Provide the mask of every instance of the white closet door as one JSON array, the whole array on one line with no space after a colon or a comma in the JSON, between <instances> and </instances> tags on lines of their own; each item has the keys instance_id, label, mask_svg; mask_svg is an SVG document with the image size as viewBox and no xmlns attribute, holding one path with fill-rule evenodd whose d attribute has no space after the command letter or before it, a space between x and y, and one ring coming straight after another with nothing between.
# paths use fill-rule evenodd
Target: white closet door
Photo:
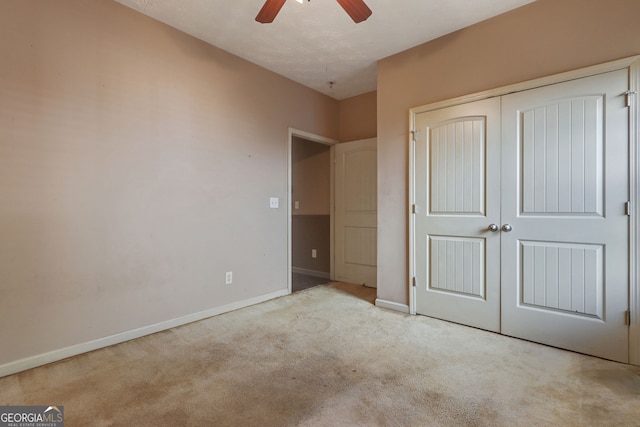
<instances>
[{"instance_id":1,"label":"white closet door","mask_svg":"<svg viewBox=\"0 0 640 427\"><path fill-rule=\"evenodd\" d=\"M335 171L335 276L336 280L354 283L360 283L375 287L377 282L377 140L374 138L335 145L336 166Z\"/></svg>"},{"instance_id":2,"label":"white closet door","mask_svg":"<svg viewBox=\"0 0 640 427\"><path fill-rule=\"evenodd\" d=\"M628 361L628 329L625 323L625 312L628 307L628 246L629 218L625 213L625 203L628 199L628 111L623 94L628 88L628 71L622 70L504 96L502 108L502 158L502 223L513 228L510 232L501 232L502 300L502 333L563 348L624 362Z\"/></svg>"},{"instance_id":3,"label":"white closet door","mask_svg":"<svg viewBox=\"0 0 640 427\"><path fill-rule=\"evenodd\" d=\"M414 178L415 222L414 230L416 287L416 309L417 313L494 331L500 331L500 287L499 254L500 233L488 230L491 224L500 225L500 100L495 98L423 113L416 115L415 174Z\"/></svg>"}]
</instances>

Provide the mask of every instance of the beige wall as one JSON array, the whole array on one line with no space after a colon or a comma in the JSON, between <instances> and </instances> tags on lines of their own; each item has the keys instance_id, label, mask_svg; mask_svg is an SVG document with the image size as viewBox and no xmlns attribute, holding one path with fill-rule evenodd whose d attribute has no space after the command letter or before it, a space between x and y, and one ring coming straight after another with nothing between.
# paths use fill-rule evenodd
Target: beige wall
<instances>
[{"instance_id":1,"label":"beige wall","mask_svg":"<svg viewBox=\"0 0 640 427\"><path fill-rule=\"evenodd\" d=\"M292 208L292 214L297 215L329 215L330 211L330 146L310 141L294 136L292 140L292 151L291 155L292 171L292 203L299 202L299 209L295 209L295 204Z\"/></svg>"},{"instance_id":2,"label":"beige wall","mask_svg":"<svg viewBox=\"0 0 640 427\"><path fill-rule=\"evenodd\" d=\"M292 218L292 267L295 269L303 269L318 273L330 273L330 215L294 215ZM316 258L312 258L312 248L316 250Z\"/></svg>"},{"instance_id":3,"label":"beige wall","mask_svg":"<svg viewBox=\"0 0 640 427\"><path fill-rule=\"evenodd\" d=\"M286 289L287 283L287 156L288 127L338 139L338 102L150 19L115 2L104 0L24 0L0 2L0 199L0 365L91 340ZM280 209L269 209L269 196L280 197ZM224 285L225 271L234 271L234 284Z\"/></svg>"},{"instance_id":4,"label":"beige wall","mask_svg":"<svg viewBox=\"0 0 640 427\"><path fill-rule=\"evenodd\" d=\"M378 292L378 298L403 304L408 304L408 228L407 221L409 108L433 102L634 55L640 54L640 0L539 0L531 4L383 60L378 63Z\"/></svg>"},{"instance_id":5,"label":"beige wall","mask_svg":"<svg viewBox=\"0 0 640 427\"><path fill-rule=\"evenodd\" d=\"M341 142L346 142L364 139L373 138L377 136L377 92L373 91L361 95L342 100L339 104L339 138Z\"/></svg>"}]
</instances>

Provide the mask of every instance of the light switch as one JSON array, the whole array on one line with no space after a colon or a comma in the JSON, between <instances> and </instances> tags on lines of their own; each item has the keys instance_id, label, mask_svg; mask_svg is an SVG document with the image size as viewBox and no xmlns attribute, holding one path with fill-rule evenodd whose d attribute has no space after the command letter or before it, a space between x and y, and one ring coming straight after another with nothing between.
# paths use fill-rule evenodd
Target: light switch
<instances>
[{"instance_id":1,"label":"light switch","mask_svg":"<svg viewBox=\"0 0 640 427\"><path fill-rule=\"evenodd\" d=\"M299 201L295 201L294 203L294 207L295 209L299 209L300 203L299 205Z\"/></svg>"},{"instance_id":2,"label":"light switch","mask_svg":"<svg viewBox=\"0 0 640 427\"><path fill-rule=\"evenodd\" d=\"M270 208L275 209L275 208L279 208L279 199L276 197L270 197Z\"/></svg>"}]
</instances>

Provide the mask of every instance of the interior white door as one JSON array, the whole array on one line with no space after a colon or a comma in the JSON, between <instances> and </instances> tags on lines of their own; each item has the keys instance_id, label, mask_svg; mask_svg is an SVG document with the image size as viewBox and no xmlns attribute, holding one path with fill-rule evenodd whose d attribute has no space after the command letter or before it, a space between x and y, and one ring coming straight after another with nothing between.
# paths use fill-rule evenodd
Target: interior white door
<instances>
[{"instance_id":1,"label":"interior white door","mask_svg":"<svg viewBox=\"0 0 640 427\"><path fill-rule=\"evenodd\" d=\"M360 283L375 287L377 279L377 140L374 138L335 145L336 166L335 173L335 280L353 283Z\"/></svg>"},{"instance_id":2,"label":"interior white door","mask_svg":"<svg viewBox=\"0 0 640 427\"><path fill-rule=\"evenodd\" d=\"M493 224L497 228L500 223L500 98L493 98L416 115L414 195L415 205L414 246L416 289L416 309L417 313L494 331L500 331L500 233L489 228Z\"/></svg>"},{"instance_id":3,"label":"interior white door","mask_svg":"<svg viewBox=\"0 0 640 427\"><path fill-rule=\"evenodd\" d=\"M414 158L414 268L416 279L416 312L550 345L623 362L628 362L628 328L625 317L629 304L629 217L625 209L629 196L629 113L625 100L629 77L626 69L415 115L416 135ZM488 230L488 225L495 225L495 233Z\"/></svg>"},{"instance_id":4,"label":"interior white door","mask_svg":"<svg viewBox=\"0 0 640 427\"><path fill-rule=\"evenodd\" d=\"M628 115L624 93L629 85L626 69L595 76L504 96L502 108L503 115L502 223L511 227L511 232L501 231L502 301L502 333L622 362L628 362L628 328L625 323L625 312L628 308L629 271L628 246L629 219L624 210L629 196Z\"/></svg>"}]
</instances>

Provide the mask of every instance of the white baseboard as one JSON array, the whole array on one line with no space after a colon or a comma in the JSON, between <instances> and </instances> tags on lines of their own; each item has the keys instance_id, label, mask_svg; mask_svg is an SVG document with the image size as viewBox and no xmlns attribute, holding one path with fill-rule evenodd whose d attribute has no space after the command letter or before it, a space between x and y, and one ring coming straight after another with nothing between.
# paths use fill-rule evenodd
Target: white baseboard
<instances>
[{"instance_id":1,"label":"white baseboard","mask_svg":"<svg viewBox=\"0 0 640 427\"><path fill-rule=\"evenodd\" d=\"M407 314L409 314L409 306L404 304L400 304L395 302L389 301L387 300L377 299L375 300L375 304L378 308L379 307L392 310L401 312Z\"/></svg>"},{"instance_id":2,"label":"white baseboard","mask_svg":"<svg viewBox=\"0 0 640 427\"><path fill-rule=\"evenodd\" d=\"M328 279L330 279L330 273L326 272L319 271L302 268L296 267L292 267L292 272L306 275Z\"/></svg>"},{"instance_id":3,"label":"white baseboard","mask_svg":"<svg viewBox=\"0 0 640 427\"><path fill-rule=\"evenodd\" d=\"M187 315L177 318L102 338L64 348L18 360L0 366L0 377L2 377L85 353L169 329L253 305L289 294L288 290L285 289L211 309Z\"/></svg>"}]
</instances>

